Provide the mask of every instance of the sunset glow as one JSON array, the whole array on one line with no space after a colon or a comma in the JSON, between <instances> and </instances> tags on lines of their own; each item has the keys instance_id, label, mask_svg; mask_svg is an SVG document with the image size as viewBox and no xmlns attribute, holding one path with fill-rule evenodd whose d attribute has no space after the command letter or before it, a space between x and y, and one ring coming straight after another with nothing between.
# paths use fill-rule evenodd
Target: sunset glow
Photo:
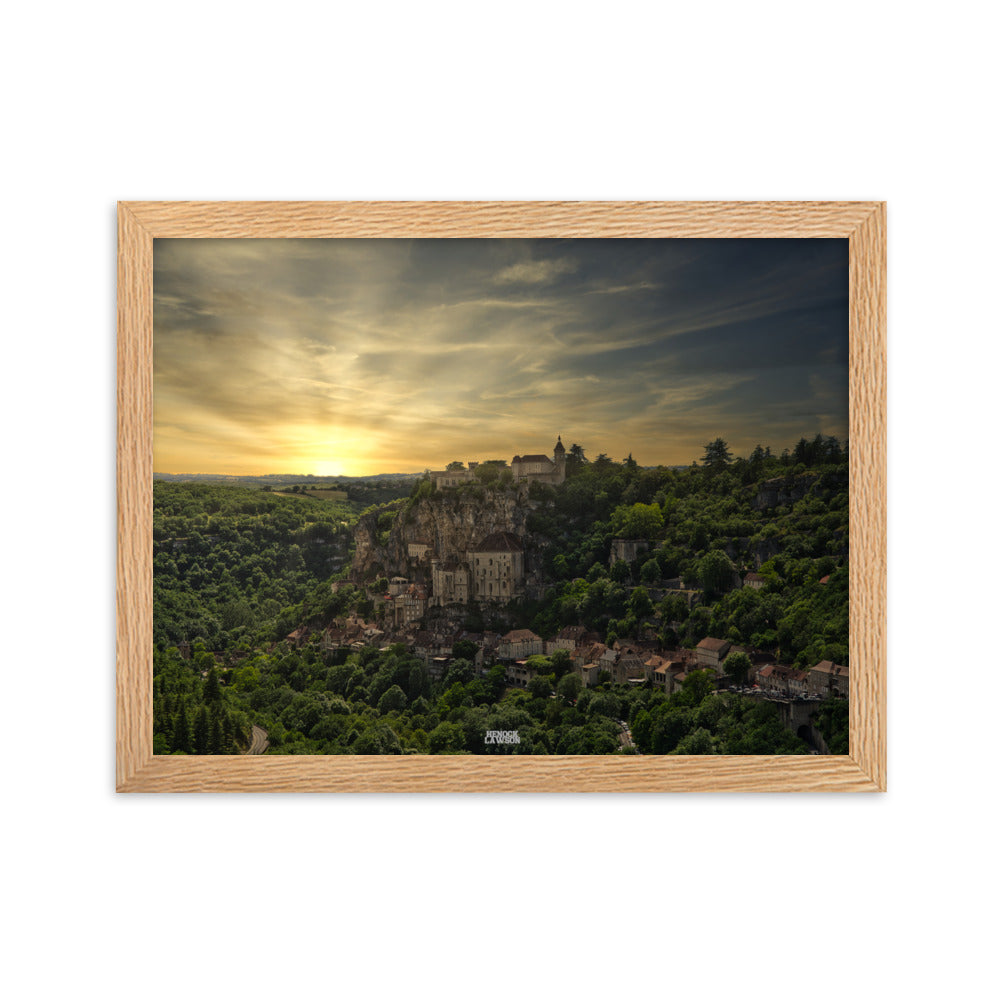
<instances>
[{"instance_id":1,"label":"sunset glow","mask_svg":"<svg viewBox=\"0 0 1000 1000\"><path fill-rule=\"evenodd\" d=\"M686 464L701 456L705 442L722 435L736 454L747 454L758 442L781 449L805 435L847 435L847 243L842 240L199 240L155 240L154 266L154 465L157 472L181 473L358 475L442 468L451 459L511 458L517 452L550 452L556 437L621 461L630 452L642 464Z\"/></svg>"}]
</instances>

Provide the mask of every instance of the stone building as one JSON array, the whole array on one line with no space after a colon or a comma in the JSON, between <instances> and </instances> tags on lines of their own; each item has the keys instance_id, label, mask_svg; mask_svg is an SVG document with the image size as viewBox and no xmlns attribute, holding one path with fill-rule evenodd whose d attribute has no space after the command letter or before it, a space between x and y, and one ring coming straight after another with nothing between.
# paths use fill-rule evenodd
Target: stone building
<instances>
[{"instance_id":1,"label":"stone building","mask_svg":"<svg viewBox=\"0 0 1000 1000\"><path fill-rule=\"evenodd\" d=\"M808 672L788 666L777 664L768 664L757 670L757 682L759 687L769 694L792 698L802 698L806 696L808 685Z\"/></svg>"},{"instance_id":2,"label":"stone building","mask_svg":"<svg viewBox=\"0 0 1000 1000\"><path fill-rule=\"evenodd\" d=\"M473 597L479 601L509 601L520 591L524 578L524 548L517 536L510 532L503 531L493 533L483 540L469 556L468 560L472 571Z\"/></svg>"},{"instance_id":3,"label":"stone building","mask_svg":"<svg viewBox=\"0 0 1000 1000\"><path fill-rule=\"evenodd\" d=\"M475 481L475 470L478 466L477 462L470 461L467 468L438 471L432 471L430 475L436 487L440 488L458 486Z\"/></svg>"},{"instance_id":4,"label":"stone building","mask_svg":"<svg viewBox=\"0 0 1000 1000\"><path fill-rule=\"evenodd\" d=\"M525 576L523 544L513 532L501 531L490 534L471 551L467 553L464 563L455 560L444 562L435 559L431 561L431 606L444 606L450 604L467 604L471 600L483 602L507 602L523 593Z\"/></svg>"},{"instance_id":5,"label":"stone building","mask_svg":"<svg viewBox=\"0 0 1000 1000\"><path fill-rule=\"evenodd\" d=\"M622 654L611 667L612 679L614 683L641 683L651 678L652 668L647 665L643 657L634 653Z\"/></svg>"},{"instance_id":6,"label":"stone building","mask_svg":"<svg viewBox=\"0 0 1000 1000\"><path fill-rule=\"evenodd\" d=\"M500 641L497 653L499 659L508 660L525 659L530 656L542 654L544 649L544 639L528 629L516 629L505 634Z\"/></svg>"},{"instance_id":7,"label":"stone building","mask_svg":"<svg viewBox=\"0 0 1000 1000\"><path fill-rule=\"evenodd\" d=\"M830 695L842 697L849 697L849 672L848 667L836 664L829 660L825 660L818 663L808 671L807 680L807 686L810 694L815 694L825 697Z\"/></svg>"},{"instance_id":8,"label":"stone building","mask_svg":"<svg viewBox=\"0 0 1000 1000\"><path fill-rule=\"evenodd\" d=\"M722 673L722 664L732 645L728 641L716 638L708 637L701 640L696 647L697 668L710 668L718 673Z\"/></svg>"},{"instance_id":9,"label":"stone building","mask_svg":"<svg viewBox=\"0 0 1000 1000\"><path fill-rule=\"evenodd\" d=\"M542 454L525 455L521 456L515 455L511 462L511 468L516 482L528 482L535 481L558 485L565 481L566 452L559 436L553 451L552 459Z\"/></svg>"},{"instance_id":10,"label":"stone building","mask_svg":"<svg viewBox=\"0 0 1000 1000\"><path fill-rule=\"evenodd\" d=\"M424 541L410 541L407 546L407 554L409 559L419 562L423 560L426 555L432 548L430 544Z\"/></svg>"},{"instance_id":11,"label":"stone building","mask_svg":"<svg viewBox=\"0 0 1000 1000\"><path fill-rule=\"evenodd\" d=\"M394 627L398 628L419 620L424 616L428 603L426 590L422 585L408 583L405 587L393 593L393 589L390 585L390 593L387 599L387 613Z\"/></svg>"},{"instance_id":12,"label":"stone building","mask_svg":"<svg viewBox=\"0 0 1000 1000\"><path fill-rule=\"evenodd\" d=\"M535 481L558 485L565 481L566 452L559 436L551 458L545 454L525 455L516 455L512 458L510 466L515 482L530 482ZM459 486L476 480L475 472L480 463L469 461L466 468L459 469L431 471L430 475L436 487L441 488Z\"/></svg>"},{"instance_id":13,"label":"stone building","mask_svg":"<svg viewBox=\"0 0 1000 1000\"><path fill-rule=\"evenodd\" d=\"M451 561L443 563L437 560L432 560L432 581L430 605L439 607L451 604L468 604L470 589L470 573L467 565Z\"/></svg>"},{"instance_id":14,"label":"stone building","mask_svg":"<svg viewBox=\"0 0 1000 1000\"><path fill-rule=\"evenodd\" d=\"M545 647L546 655L550 655L558 650L565 650L571 654L575 651L576 647L582 642L587 634L586 626L580 625L565 626L554 639L546 642ZM595 641L598 636L595 632Z\"/></svg>"}]
</instances>

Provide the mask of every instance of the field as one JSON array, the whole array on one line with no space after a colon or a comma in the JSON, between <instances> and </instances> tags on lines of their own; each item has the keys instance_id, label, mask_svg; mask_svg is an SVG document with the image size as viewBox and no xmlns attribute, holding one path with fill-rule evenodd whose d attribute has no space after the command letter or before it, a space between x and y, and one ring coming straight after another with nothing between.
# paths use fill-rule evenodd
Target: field
<instances>
[{"instance_id":1,"label":"field","mask_svg":"<svg viewBox=\"0 0 1000 1000\"><path fill-rule=\"evenodd\" d=\"M306 495L316 498L328 500L347 500L348 496L347 492L342 490L326 489L310 489L306 491Z\"/></svg>"}]
</instances>

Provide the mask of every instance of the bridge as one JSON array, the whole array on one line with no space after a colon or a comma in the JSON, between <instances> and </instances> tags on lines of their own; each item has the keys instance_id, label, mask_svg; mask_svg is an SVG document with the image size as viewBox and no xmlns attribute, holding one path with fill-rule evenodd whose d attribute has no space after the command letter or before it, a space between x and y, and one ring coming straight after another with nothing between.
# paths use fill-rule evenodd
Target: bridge
<instances>
[{"instance_id":1,"label":"bridge","mask_svg":"<svg viewBox=\"0 0 1000 1000\"><path fill-rule=\"evenodd\" d=\"M812 723L810 717L822 703L821 701L784 698L763 692L754 696L766 701L775 706L778 710L782 721L786 728L797 735L811 748L825 754L830 752L821 734Z\"/></svg>"}]
</instances>

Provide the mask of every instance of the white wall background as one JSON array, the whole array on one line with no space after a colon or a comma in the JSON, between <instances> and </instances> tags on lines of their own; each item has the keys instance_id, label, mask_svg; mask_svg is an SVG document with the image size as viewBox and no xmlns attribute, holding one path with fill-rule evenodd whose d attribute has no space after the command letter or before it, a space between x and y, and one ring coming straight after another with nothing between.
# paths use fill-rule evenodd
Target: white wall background
<instances>
[{"instance_id":1,"label":"white wall background","mask_svg":"<svg viewBox=\"0 0 1000 1000\"><path fill-rule=\"evenodd\" d=\"M996 895L994 722L996 506L996 72L987 4L781 3L647 4L228 4L21 4L6 11L3 48L4 296L4 778L3 977L14 997L195 997L332 995L773 997L980 996L991 988ZM890 228L890 792L884 796L498 797L115 796L113 789L114 330L115 200L143 198L648 198L888 199Z\"/></svg>"}]
</instances>

